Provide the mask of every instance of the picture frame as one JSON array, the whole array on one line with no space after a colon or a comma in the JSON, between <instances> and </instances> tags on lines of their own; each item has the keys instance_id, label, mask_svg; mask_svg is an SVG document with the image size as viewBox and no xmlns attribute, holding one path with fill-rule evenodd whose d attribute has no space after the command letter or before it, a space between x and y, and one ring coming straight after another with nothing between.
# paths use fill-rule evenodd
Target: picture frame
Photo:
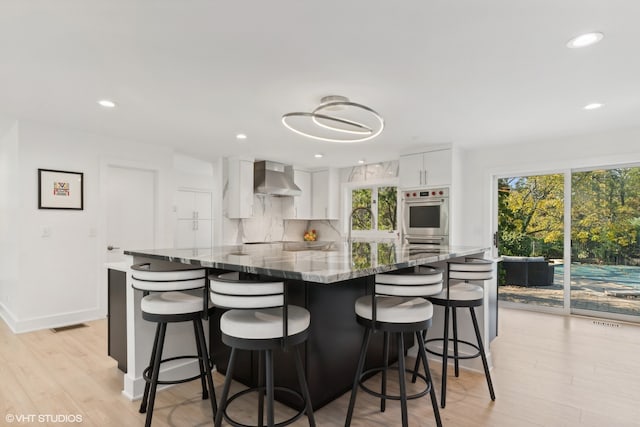
<instances>
[{"instance_id":1,"label":"picture frame","mask_svg":"<svg viewBox=\"0 0 640 427\"><path fill-rule=\"evenodd\" d=\"M38 169L38 209L45 209L83 210L83 192L84 180L82 172L76 172L47 169Z\"/></svg>"}]
</instances>

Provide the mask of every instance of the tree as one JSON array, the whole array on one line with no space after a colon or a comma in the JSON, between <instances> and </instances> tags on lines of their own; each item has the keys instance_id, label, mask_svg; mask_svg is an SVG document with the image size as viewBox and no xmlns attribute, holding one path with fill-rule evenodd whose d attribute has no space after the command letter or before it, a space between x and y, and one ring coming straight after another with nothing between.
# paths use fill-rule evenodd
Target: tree
<instances>
[{"instance_id":1,"label":"tree","mask_svg":"<svg viewBox=\"0 0 640 427\"><path fill-rule=\"evenodd\" d=\"M549 175L505 178L498 181L499 223L499 235L501 247L501 253L505 255L523 255L527 256L541 254L551 257L561 257L563 240L563 175L559 174Z\"/></svg>"}]
</instances>

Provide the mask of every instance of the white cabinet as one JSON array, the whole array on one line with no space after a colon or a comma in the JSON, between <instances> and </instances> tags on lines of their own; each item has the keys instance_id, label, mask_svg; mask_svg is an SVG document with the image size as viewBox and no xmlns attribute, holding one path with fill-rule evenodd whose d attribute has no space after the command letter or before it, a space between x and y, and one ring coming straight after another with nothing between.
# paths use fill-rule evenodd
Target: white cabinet
<instances>
[{"instance_id":1,"label":"white cabinet","mask_svg":"<svg viewBox=\"0 0 640 427\"><path fill-rule=\"evenodd\" d=\"M312 172L311 182L312 192L312 219L339 219L339 182L338 169L331 169Z\"/></svg>"},{"instance_id":2,"label":"white cabinet","mask_svg":"<svg viewBox=\"0 0 640 427\"><path fill-rule=\"evenodd\" d=\"M228 167L228 183L226 196L228 218L250 218L253 214L254 186L254 164L252 160L233 158L229 158L227 163Z\"/></svg>"},{"instance_id":3,"label":"white cabinet","mask_svg":"<svg viewBox=\"0 0 640 427\"><path fill-rule=\"evenodd\" d=\"M441 149L428 152L402 156L400 157L399 166L399 185L401 189L424 186L428 186L451 185L452 154L451 149Z\"/></svg>"},{"instance_id":4,"label":"white cabinet","mask_svg":"<svg viewBox=\"0 0 640 427\"><path fill-rule=\"evenodd\" d=\"M302 191L301 195L292 197L288 197L284 200L283 205L284 219L311 219L312 215L311 205L312 201L312 196L311 173L303 170L294 169L294 182Z\"/></svg>"},{"instance_id":5,"label":"white cabinet","mask_svg":"<svg viewBox=\"0 0 640 427\"><path fill-rule=\"evenodd\" d=\"M203 248L212 246L212 197L210 192L203 191L183 190L177 190L175 201L176 213L176 222L174 234L174 246L181 249L186 248Z\"/></svg>"}]
</instances>

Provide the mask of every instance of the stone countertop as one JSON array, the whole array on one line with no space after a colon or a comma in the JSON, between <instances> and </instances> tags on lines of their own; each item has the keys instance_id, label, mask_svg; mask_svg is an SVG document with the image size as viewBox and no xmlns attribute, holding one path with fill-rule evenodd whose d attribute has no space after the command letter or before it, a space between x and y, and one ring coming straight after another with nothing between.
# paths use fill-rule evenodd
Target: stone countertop
<instances>
[{"instance_id":1,"label":"stone countertop","mask_svg":"<svg viewBox=\"0 0 640 427\"><path fill-rule=\"evenodd\" d=\"M435 249L416 244L408 244L395 240L381 240L342 242L283 242L260 244L246 244L214 247L203 249L168 249L126 250L125 254L140 257L200 266L267 275L273 277L328 284L418 265L427 264L470 255L482 253L490 249L481 247L452 246Z\"/></svg>"}]
</instances>

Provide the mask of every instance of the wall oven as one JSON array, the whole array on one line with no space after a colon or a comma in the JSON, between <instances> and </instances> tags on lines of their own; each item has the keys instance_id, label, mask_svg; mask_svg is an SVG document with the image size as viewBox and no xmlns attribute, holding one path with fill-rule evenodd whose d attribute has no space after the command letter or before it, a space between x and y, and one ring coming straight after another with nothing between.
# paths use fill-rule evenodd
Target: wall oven
<instances>
[{"instance_id":1,"label":"wall oven","mask_svg":"<svg viewBox=\"0 0 640 427\"><path fill-rule=\"evenodd\" d=\"M403 222L402 227L404 239L409 243L430 245L437 246L448 246L449 242L449 188L431 188L420 190L406 190L402 192L403 206Z\"/></svg>"}]
</instances>

